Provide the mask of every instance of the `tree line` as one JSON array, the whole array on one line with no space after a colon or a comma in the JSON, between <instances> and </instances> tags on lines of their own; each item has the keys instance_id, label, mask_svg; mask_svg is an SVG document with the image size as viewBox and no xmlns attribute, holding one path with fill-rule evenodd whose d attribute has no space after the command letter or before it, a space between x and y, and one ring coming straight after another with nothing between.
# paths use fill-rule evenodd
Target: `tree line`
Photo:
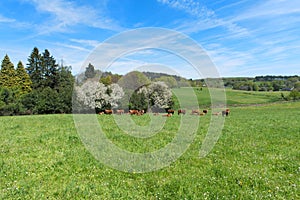
<instances>
[{"instance_id":1,"label":"tree line","mask_svg":"<svg viewBox=\"0 0 300 200\"><path fill-rule=\"evenodd\" d=\"M72 113L72 98L74 78L71 72L71 67L67 66L59 65L55 59L46 48L42 53L35 47L28 58L26 68L20 60L15 68L8 55L5 55L3 61L2 59L0 74L0 115L11 115L36 114Z\"/></svg>"},{"instance_id":2,"label":"tree line","mask_svg":"<svg viewBox=\"0 0 300 200\"><path fill-rule=\"evenodd\" d=\"M190 85L194 87L210 86L211 87L224 87L231 88L235 90L259 91L291 91L295 88L298 88L300 83L300 77L296 75L292 76L273 76L268 75L268 76L245 77L239 77L217 78L212 78L200 79L194 80L190 79Z\"/></svg>"},{"instance_id":3,"label":"tree line","mask_svg":"<svg viewBox=\"0 0 300 200\"><path fill-rule=\"evenodd\" d=\"M5 55L1 63L0 78L0 115L44 114L66 113L77 112L98 111L115 108L124 109L135 109L149 111L149 110L158 111L170 108L176 104L176 98L172 95L171 88L190 86L195 87L227 87L239 90L256 91L281 91L287 90L291 93L287 96L282 94L282 98L286 100L295 100L300 99L300 76L259 76L252 78L246 77L224 78L211 78L194 80L190 79L188 80L179 76L150 72L131 72L125 75L114 74L110 72L102 72L89 63L84 72L74 77L71 72L71 67L59 64L46 48L42 53L37 47L34 47L27 60L26 66L20 61L14 66L8 55ZM74 95L78 98L73 99Z\"/></svg>"},{"instance_id":4,"label":"tree line","mask_svg":"<svg viewBox=\"0 0 300 200\"><path fill-rule=\"evenodd\" d=\"M48 114L79 112L79 113L93 111L98 112L105 109L111 109L115 108L126 109L135 109L148 111L150 109L158 110L170 108L174 104L171 89L173 87L179 87L174 77L163 76L154 78L153 82L143 73L135 71L127 74L123 76L109 72L102 72L98 70L90 63L86 68L85 72L74 77L71 72L71 67L60 65L57 62L47 49L42 52L35 46L27 59L26 68L20 60L15 68L7 54L2 61L0 73L0 115Z\"/></svg>"},{"instance_id":5,"label":"tree line","mask_svg":"<svg viewBox=\"0 0 300 200\"><path fill-rule=\"evenodd\" d=\"M94 65L89 64L85 72L76 77L76 85L74 93L73 108L73 112L80 113L92 113L96 111L98 113L103 111L106 109L117 109L130 110L128 109L144 110L144 112L153 111L164 111L174 105L172 92L170 87L164 82L158 80L152 81L141 72L135 71L130 72L122 76L108 72L102 73L99 81L99 77L101 72L94 69Z\"/></svg>"}]
</instances>

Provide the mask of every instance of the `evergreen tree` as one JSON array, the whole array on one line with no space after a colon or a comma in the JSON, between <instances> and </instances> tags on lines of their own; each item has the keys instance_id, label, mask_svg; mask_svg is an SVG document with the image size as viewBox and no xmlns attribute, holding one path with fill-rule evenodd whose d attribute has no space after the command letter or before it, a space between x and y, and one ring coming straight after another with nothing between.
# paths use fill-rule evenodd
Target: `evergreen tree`
<instances>
[{"instance_id":1,"label":"evergreen tree","mask_svg":"<svg viewBox=\"0 0 300 200\"><path fill-rule=\"evenodd\" d=\"M58 93L60 102L60 107L59 109L61 112L68 113L72 112L72 98L74 83L75 80L71 72L71 67L61 66L60 65L57 75L57 79L58 83L56 89Z\"/></svg>"},{"instance_id":2,"label":"evergreen tree","mask_svg":"<svg viewBox=\"0 0 300 200\"><path fill-rule=\"evenodd\" d=\"M46 49L43 54L41 58L41 65L43 81L43 86L45 87L49 86L48 87L52 88L52 89L56 87L58 83L57 77L58 69L58 64L57 64L55 59L51 56L49 51Z\"/></svg>"},{"instance_id":3,"label":"evergreen tree","mask_svg":"<svg viewBox=\"0 0 300 200\"><path fill-rule=\"evenodd\" d=\"M62 111L60 109L61 105L60 104L59 96L56 90L53 89L49 87L44 87L40 92L37 98L38 98L37 101L35 108L35 112L39 113L40 114L49 114L62 113Z\"/></svg>"},{"instance_id":4,"label":"evergreen tree","mask_svg":"<svg viewBox=\"0 0 300 200\"><path fill-rule=\"evenodd\" d=\"M32 81L32 85L33 89L42 89L48 87L52 88L53 89L57 86L58 82L58 78L57 74L59 69L58 70L58 65L53 57L47 49L46 49L41 56L38 49L39 48L35 47L32 52L28 59L27 70L28 73Z\"/></svg>"},{"instance_id":5,"label":"evergreen tree","mask_svg":"<svg viewBox=\"0 0 300 200\"><path fill-rule=\"evenodd\" d=\"M34 48L31 54L28 59L27 69L26 67L26 69L29 75L32 82L32 88L35 89L36 89L42 86L43 75L42 74L41 59L41 55L37 47L34 47Z\"/></svg>"},{"instance_id":6,"label":"evergreen tree","mask_svg":"<svg viewBox=\"0 0 300 200\"><path fill-rule=\"evenodd\" d=\"M87 78L94 78L96 74L94 66L90 63L89 64L87 68L86 67L85 76Z\"/></svg>"},{"instance_id":7,"label":"evergreen tree","mask_svg":"<svg viewBox=\"0 0 300 200\"><path fill-rule=\"evenodd\" d=\"M18 88L16 88L0 87L0 115L16 115L24 113L24 108L22 104L19 100L20 100L19 96L19 92Z\"/></svg>"},{"instance_id":8,"label":"evergreen tree","mask_svg":"<svg viewBox=\"0 0 300 200\"><path fill-rule=\"evenodd\" d=\"M16 81L16 74L13 63L10 60L9 56L7 55L6 54L3 60L1 65L0 78L0 86L4 87L11 88L15 87Z\"/></svg>"},{"instance_id":9,"label":"evergreen tree","mask_svg":"<svg viewBox=\"0 0 300 200\"><path fill-rule=\"evenodd\" d=\"M17 66L16 73L16 78L18 87L20 90L21 94L25 94L31 92L32 88L31 89L32 82L24 67L23 63L20 60Z\"/></svg>"},{"instance_id":10,"label":"evergreen tree","mask_svg":"<svg viewBox=\"0 0 300 200\"><path fill-rule=\"evenodd\" d=\"M143 110L148 112L148 108L149 104L148 96L147 96L148 94L143 93L145 92L133 92L129 100L129 103L128 108L131 109Z\"/></svg>"}]
</instances>

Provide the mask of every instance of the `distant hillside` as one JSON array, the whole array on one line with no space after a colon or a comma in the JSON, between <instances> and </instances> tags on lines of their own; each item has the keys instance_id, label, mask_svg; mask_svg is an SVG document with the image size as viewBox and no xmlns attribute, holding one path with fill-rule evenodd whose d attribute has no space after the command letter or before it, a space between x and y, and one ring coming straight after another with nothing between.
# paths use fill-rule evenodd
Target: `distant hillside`
<instances>
[{"instance_id":1,"label":"distant hillside","mask_svg":"<svg viewBox=\"0 0 300 200\"><path fill-rule=\"evenodd\" d=\"M218 78L192 79L187 79L183 77L176 75L171 75L166 73L146 72L142 72L149 80L154 81L162 81L166 83L171 88L192 86L193 87L222 87L231 88L236 90L257 91L291 91L295 89L300 91L300 78L298 75L288 76L276 76L272 75L249 77L224 77ZM77 76L76 79L77 84L81 83L88 78L101 76L100 81L105 84L116 83L123 77L123 75L115 74L108 72L101 72L100 70L96 70L92 64L90 63L85 72Z\"/></svg>"},{"instance_id":2,"label":"distant hillside","mask_svg":"<svg viewBox=\"0 0 300 200\"><path fill-rule=\"evenodd\" d=\"M164 73L148 72L142 72L143 74L151 80L156 79L154 78L159 78L163 76L166 76L175 78L176 81L181 81L183 79L188 80L184 78L176 75L172 75Z\"/></svg>"},{"instance_id":3,"label":"distant hillside","mask_svg":"<svg viewBox=\"0 0 300 200\"><path fill-rule=\"evenodd\" d=\"M191 80L191 85L199 87L205 86L209 83L210 85L208 86L212 87L223 85L228 88L231 88L236 90L259 91L291 91L295 89L299 90L300 84L300 78L298 75L288 76L277 76L267 75L267 76L245 77L231 77L215 78L211 78ZM223 81L223 84L220 84L221 81Z\"/></svg>"}]
</instances>

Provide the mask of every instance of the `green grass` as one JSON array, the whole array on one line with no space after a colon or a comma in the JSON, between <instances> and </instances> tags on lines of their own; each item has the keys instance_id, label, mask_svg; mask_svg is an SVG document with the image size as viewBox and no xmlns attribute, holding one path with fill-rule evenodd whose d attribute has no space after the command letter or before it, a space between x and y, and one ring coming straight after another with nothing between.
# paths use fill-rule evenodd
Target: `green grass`
<instances>
[{"instance_id":1,"label":"green grass","mask_svg":"<svg viewBox=\"0 0 300 200\"><path fill-rule=\"evenodd\" d=\"M282 93L286 96L288 95L288 92L271 92L251 91L244 91L238 90L226 89L226 101L227 105L235 106L239 105L260 104L266 104L274 102L282 101L281 94ZM194 89L195 93L195 94L191 93L190 91L185 88L175 88L174 87L173 92L178 93L185 97L186 102L187 106L193 104L192 95L196 95L199 105L203 107L209 107L211 103L211 97L208 88L202 88L202 90L200 90L196 88ZM177 101L176 103L176 108L179 107ZM211 89L214 90L220 91L220 89Z\"/></svg>"},{"instance_id":2,"label":"green grass","mask_svg":"<svg viewBox=\"0 0 300 200\"><path fill-rule=\"evenodd\" d=\"M139 174L121 172L110 168L97 161L84 147L77 132L71 115L56 115L5 117L0 117L0 199L218 199L300 199L300 137L299 133L300 129L300 102L293 102L272 105L245 107L232 107L230 116L226 118L225 125L221 136L217 144L207 157L199 159L199 150L206 133L210 119L209 115L200 118L200 126L195 139L188 150L175 162L168 167L152 172ZM147 152L160 148L169 142L177 129L180 118L176 115L167 119L166 125L160 133L148 139L133 138L125 134L114 125L113 116L97 116L109 139L122 148L135 152ZM140 118L133 116L135 121L141 125L147 125L150 117L146 115Z\"/></svg>"},{"instance_id":3,"label":"green grass","mask_svg":"<svg viewBox=\"0 0 300 200\"><path fill-rule=\"evenodd\" d=\"M237 104L263 104L270 103L283 100L281 98L281 93L283 93L285 96L288 95L288 92L270 92L252 91L243 91L227 89L226 90L227 103L228 105Z\"/></svg>"}]
</instances>

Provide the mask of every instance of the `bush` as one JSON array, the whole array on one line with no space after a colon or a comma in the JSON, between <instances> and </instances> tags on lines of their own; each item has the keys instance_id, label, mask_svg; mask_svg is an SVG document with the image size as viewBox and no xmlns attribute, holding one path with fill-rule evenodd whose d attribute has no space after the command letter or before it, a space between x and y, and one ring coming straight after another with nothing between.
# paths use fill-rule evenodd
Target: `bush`
<instances>
[{"instance_id":1,"label":"bush","mask_svg":"<svg viewBox=\"0 0 300 200\"><path fill-rule=\"evenodd\" d=\"M24 110L22 103L20 102L16 96L17 96L18 92L17 90L9 88L0 88L0 115L16 115L21 114Z\"/></svg>"},{"instance_id":2,"label":"bush","mask_svg":"<svg viewBox=\"0 0 300 200\"><path fill-rule=\"evenodd\" d=\"M290 92L289 97L290 99L296 101L294 100L299 100L300 98L300 92L296 90L294 90Z\"/></svg>"}]
</instances>

